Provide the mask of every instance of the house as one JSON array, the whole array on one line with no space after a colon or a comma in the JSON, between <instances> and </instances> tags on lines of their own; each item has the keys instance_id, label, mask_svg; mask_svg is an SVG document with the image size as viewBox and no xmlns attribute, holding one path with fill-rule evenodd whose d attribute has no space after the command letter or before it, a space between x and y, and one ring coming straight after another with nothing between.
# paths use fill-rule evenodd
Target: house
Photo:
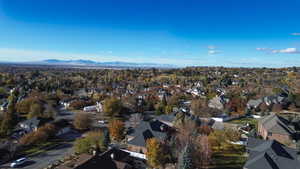
<instances>
[{"instance_id":1,"label":"house","mask_svg":"<svg viewBox=\"0 0 300 169\"><path fill-rule=\"evenodd\" d=\"M27 132L29 132L36 131L39 126L41 125L41 121L36 117L33 117L33 118L23 121L18 124L18 127L26 131Z\"/></svg>"},{"instance_id":2,"label":"house","mask_svg":"<svg viewBox=\"0 0 300 169\"><path fill-rule=\"evenodd\" d=\"M58 137L63 135L72 131L72 130L68 121L64 119L63 119L53 122L53 124L56 128L57 129L56 136Z\"/></svg>"},{"instance_id":3,"label":"house","mask_svg":"<svg viewBox=\"0 0 300 169\"><path fill-rule=\"evenodd\" d=\"M228 101L225 97L221 96L217 96L213 98L214 99L209 100L208 107L217 109L222 110L224 109L224 104L228 102L229 100Z\"/></svg>"},{"instance_id":4,"label":"house","mask_svg":"<svg viewBox=\"0 0 300 169\"><path fill-rule=\"evenodd\" d=\"M247 144L246 148L249 155L248 159L246 163L243 168L244 169L298 169L300 165L299 156L299 152L295 149L294 149L287 147L275 140L263 140L251 138L249 138Z\"/></svg>"},{"instance_id":5,"label":"house","mask_svg":"<svg viewBox=\"0 0 300 169\"><path fill-rule=\"evenodd\" d=\"M65 109L68 109L69 108L71 103L73 103L71 102L75 100L70 98L68 99L64 99L59 102L62 106L64 106Z\"/></svg>"},{"instance_id":6,"label":"house","mask_svg":"<svg viewBox=\"0 0 300 169\"><path fill-rule=\"evenodd\" d=\"M83 111L88 112L93 112L97 111L98 112L102 112L103 110L103 104L101 102L97 102L96 105L88 106L84 107L83 110Z\"/></svg>"},{"instance_id":7,"label":"house","mask_svg":"<svg viewBox=\"0 0 300 169\"><path fill-rule=\"evenodd\" d=\"M156 119L165 124L169 126L173 127L173 121L174 121L176 117L176 113L171 113L169 114L163 114L156 117Z\"/></svg>"},{"instance_id":8,"label":"house","mask_svg":"<svg viewBox=\"0 0 300 169\"><path fill-rule=\"evenodd\" d=\"M263 102L263 100L261 99L254 100L252 99L248 101L247 106L248 109L257 109Z\"/></svg>"},{"instance_id":9,"label":"house","mask_svg":"<svg viewBox=\"0 0 300 169\"><path fill-rule=\"evenodd\" d=\"M141 153L146 153L146 143L147 139L154 138L156 138L162 141L166 140L168 135L168 132L170 127L163 123L158 120L154 119L155 120L147 121L143 121L135 128L134 128L132 132L127 135L127 140L128 150Z\"/></svg>"},{"instance_id":10,"label":"house","mask_svg":"<svg viewBox=\"0 0 300 169\"><path fill-rule=\"evenodd\" d=\"M296 135L296 132L293 126L289 124L289 123L287 120L280 116L274 113L271 113L271 114L263 118L258 121L258 134L262 136L265 140L273 139L283 144L288 144L293 142Z\"/></svg>"},{"instance_id":11,"label":"house","mask_svg":"<svg viewBox=\"0 0 300 169\"><path fill-rule=\"evenodd\" d=\"M115 148L113 148L101 154L97 154L93 155L83 154L78 157L77 160L73 161L70 162L61 166L57 167L59 169L100 169L98 168L105 169L133 169L132 165L128 163L132 160L129 158L131 158L129 153Z\"/></svg>"},{"instance_id":12,"label":"house","mask_svg":"<svg viewBox=\"0 0 300 169\"><path fill-rule=\"evenodd\" d=\"M98 111L97 110L97 106L95 105L91 106L87 106L83 108L83 111L88 112Z\"/></svg>"},{"instance_id":13,"label":"house","mask_svg":"<svg viewBox=\"0 0 300 169\"><path fill-rule=\"evenodd\" d=\"M267 96L263 98L263 101L267 104L265 105L269 106L273 104L282 104L286 101L285 97L278 95L274 96Z\"/></svg>"}]
</instances>

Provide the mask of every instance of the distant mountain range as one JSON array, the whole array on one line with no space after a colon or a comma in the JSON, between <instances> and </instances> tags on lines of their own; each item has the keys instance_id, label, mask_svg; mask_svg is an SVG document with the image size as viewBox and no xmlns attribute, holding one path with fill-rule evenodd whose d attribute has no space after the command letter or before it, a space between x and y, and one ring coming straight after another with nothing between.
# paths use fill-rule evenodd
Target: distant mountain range
<instances>
[{"instance_id":1,"label":"distant mountain range","mask_svg":"<svg viewBox=\"0 0 300 169\"><path fill-rule=\"evenodd\" d=\"M165 64L149 63L141 63L121 62L117 61L111 62L98 62L90 60L81 60L83 59L75 60L65 60L53 59L50 59L41 61L33 62L24 62L24 64L46 65L68 66L74 66L93 67L132 67L136 68L140 67L145 68L149 68L153 67L158 68L176 68L177 66L169 64Z\"/></svg>"}]
</instances>

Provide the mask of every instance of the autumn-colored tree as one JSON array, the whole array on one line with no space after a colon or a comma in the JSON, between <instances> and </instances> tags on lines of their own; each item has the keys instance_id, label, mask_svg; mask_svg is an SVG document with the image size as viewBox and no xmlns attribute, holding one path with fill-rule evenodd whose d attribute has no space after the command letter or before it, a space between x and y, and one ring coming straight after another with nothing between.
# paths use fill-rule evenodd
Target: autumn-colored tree
<instances>
[{"instance_id":1,"label":"autumn-colored tree","mask_svg":"<svg viewBox=\"0 0 300 169\"><path fill-rule=\"evenodd\" d=\"M224 145L228 145L230 141L231 142L234 142L239 141L239 140L241 136L239 132L235 130L229 129L224 130L226 131L220 130L216 130L209 135L208 138L209 141L212 147L219 149L223 147Z\"/></svg>"},{"instance_id":2,"label":"autumn-colored tree","mask_svg":"<svg viewBox=\"0 0 300 169\"><path fill-rule=\"evenodd\" d=\"M203 135L199 137L198 136L199 144L200 149L198 149L199 154L200 152L200 158L195 162L199 162L198 167L199 168L206 168L211 164L212 160L212 152L213 154L212 150L211 145L209 141L209 139L207 135Z\"/></svg>"},{"instance_id":3,"label":"autumn-colored tree","mask_svg":"<svg viewBox=\"0 0 300 169\"><path fill-rule=\"evenodd\" d=\"M52 137L55 136L56 132L57 132L56 128L53 124L49 124L49 123L41 127L37 129L37 130L23 136L20 140L20 144L23 145L34 145L38 144L43 143Z\"/></svg>"},{"instance_id":4,"label":"autumn-colored tree","mask_svg":"<svg viewBox=\"0 0 300 169\"><path fill-rule=\"evenodd\" d=\"M229 102L226 106L227 108L232 114L237 115L241 115L245 114L244 110L246 106L246 100L243 99L237 96L233 96L235 97L231 98Z\"/></svg>"},{"instance_id":5,"label":"autumn-colored tree","mask_svg":"<svg viewBox=\"0 0 300 169\"><path fill-rule=\"evenodd\" d=\"M147 151L146 153L147 161L150 166L154 168L158 168L164 165L164 164L166 160L166 155L165 155L163 146L161 142L155 138L149 138L151 139L147 139L146 143L146 147Z\"/></svg>"},{"instance_id":6,"label":"autumn-colored tree","mask_svg":"<svg viewBox=\"0 0 300 169\"><path fill-rule=\"evenodd\" d=\"M124 139L124 136L125 126L123 122L119 120L111 120L108 125L110 136L113 140L120 141Z\"/></svg>"},{"instance_id":7,"label":"autumn-colored tree","mask_svg":"<svg viewBox=\"0 0 300 169\"><path fill-rule=\"evenodd\" d=\"M164 113L165 112L167 114L169 114L173 112L173 106L169 105L168 105L166 106L165 107Z\"/></svg>"},{"instance_id":8,"label":"autumn-colored tree","mask_svg":"<svg viewBox=\"0 0 300 169\"><path fill-rule=\"evenodd\" d=\"M191 105L191 110L193 114L201 117L209 117L212 115L208 112L210 111L207 111L208 108L206 100L196 99L194 100L192 100Z\"/></svg>"},{"instance_id":9,"label":"autumn-colored tree","mask_svg":"<svg viewBox=\"0 0 300 169\"><path fill-rule=\"evenodd\" d=\"M44 108L43 104L41 103L35 103L31 105L30 108L30 112L27 117L29 119L33 118L34 117L41 117L43 116Z\"/></svg>"},{"instance_id":10,"label":"autumn-colored tree","mask_svg":"<svg viewBox=\"0 0 300 169\"><path fill-rule=\"evenodd\" d=\"M106 132L100 130L98 131L94 131L88 132L86 137L91 143L95 148L95 149L100 151L104 151L108 148L109 140L109 136L108 138Z\"/></svg>"},{"instance_id":11,"label":"autumn-colored tree","mask_svg":"<svg viewBox=\"0 0 300 169\"><path fill-rule=\"evenodd\" d=\"M238 130L229 129L225 129L224 133L225 135L225 139L227 139L229 141L235 142L240 140L241 135L240 132L236 131Z\"/></svg>"},{"instance_id":12,"label":"autumn-colored tree","mask_svg":"<svg viewBox=\"0 0 300 169\"><path fill-rule=\"evenodd\" d=\"M215 132L210 133L210 136L209 134L208 139L210 143L214 148L219 149L223 146L222 145L226 142L224 131L218 130L213 131Z\"/></svg>"},{"instance_id":13,"label":"autumn-colored tree","mask_svg":"<svg viewBox=\"0 0 300 169\"><path fill-rule=\"evenodd\" d=\"M92 143L86 138L79 138L75 141L74 146L75 152L80 154L83 153L89 153L91 151Z\"/></svg>"},{"instance_id":14,"label":"autumn-colored tree","mask_svg":"<svg viewBox=\"0 0 300 169\"><path fill-rule=\"evenodd\" d=\"M29 97L22 100L23 101L18 102L16 106L17 112L22 113L29 113L30 111L31 105L35 104L33 103L38 103L40 102L38 98L33 97Z\"/></svg>"},{"instance_id":15,"label":"autumn-colored tree","mask_svg":"<svg viewBox=\"0 0 300 169\"><path fill-rule=\"evenodd\" d=\"M211 127L207 125L201 125L199 128L199 133L200 133L204 135L208 135L213 131Z\"/></svg>"},{"instance_id":16,"label":"autumn-colored tree","mask_svg":"<svg viewBox=\"0 0 300 169\"><path fill-rule=\"evenodd\" d=\"M105 99L103 107L103 111L105 112L107 116L114 117L120 116L122 109L122 104L120 100L114 97L110 97L112 98Z\"/></svg>"},{"instance_id":17,"label":"autumn-colored tree","mask_svg":"<svg viewBox=\"0 0 300 169\"><path fill-rule=\"evenodd\" d=\"M81 130L85 130L89 128L90 128L92 122L89 114L85 113L77 113L75 116L73 124L75 128Z\"/></svg>"},{"instance_id":18,"label":"autumn-colored tree","mask_svg":"<svg viewBox=\"0 0 300 169\"><path fill-rule=\"evenodd\" d=\"M75 152L80 153L88 153L92 151L90 150L96 150L102 152L107 150L109 142L109 137L107 137L107 132L101 131L103 130L99 130L97 131L92 131L87 133L85 138L81 138L77 139L74 146Z\"/></svg>"}]
</instances>

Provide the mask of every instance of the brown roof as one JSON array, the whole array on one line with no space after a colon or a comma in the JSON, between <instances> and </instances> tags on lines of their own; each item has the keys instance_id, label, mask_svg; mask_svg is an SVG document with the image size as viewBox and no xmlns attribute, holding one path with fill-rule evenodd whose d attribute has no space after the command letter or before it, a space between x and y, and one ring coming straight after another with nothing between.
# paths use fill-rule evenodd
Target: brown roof
<instances>
[{"instance_id":1,"label":"brown roof","mask_svg":"<svg viewBox=\"0 0 300 169\"><path fill-rule=\"evenodd\" d=\"M88 154L82 154L78 156L79 157L75 159L70 162L69 162L57 167L57 169L72 169L76 168L76 167L81 165L85 163L90 160L93 156Z\"/></svg>"}]
</instances>

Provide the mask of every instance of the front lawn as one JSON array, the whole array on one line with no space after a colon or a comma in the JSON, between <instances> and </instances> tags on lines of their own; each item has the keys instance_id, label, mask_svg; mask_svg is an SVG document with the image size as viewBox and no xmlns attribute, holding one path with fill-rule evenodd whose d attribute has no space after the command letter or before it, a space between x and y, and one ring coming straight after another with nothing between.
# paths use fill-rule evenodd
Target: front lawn
<instances>
[{"instance_id":1,"label":"front lawn","mask_svg":"<svg viewBox=\"0 0 300 169\"><path fill-rule=\"evenodd\" d=\"M224 148L224 147L220 150L215 150L214 154L213 152L213 157L212 162L213 160L213 165L209 168L214 169L242 169L247 159L247 158L245 155L245 148L242 146L235 145L231 145Z\"/></svg>"}]
</instances>

